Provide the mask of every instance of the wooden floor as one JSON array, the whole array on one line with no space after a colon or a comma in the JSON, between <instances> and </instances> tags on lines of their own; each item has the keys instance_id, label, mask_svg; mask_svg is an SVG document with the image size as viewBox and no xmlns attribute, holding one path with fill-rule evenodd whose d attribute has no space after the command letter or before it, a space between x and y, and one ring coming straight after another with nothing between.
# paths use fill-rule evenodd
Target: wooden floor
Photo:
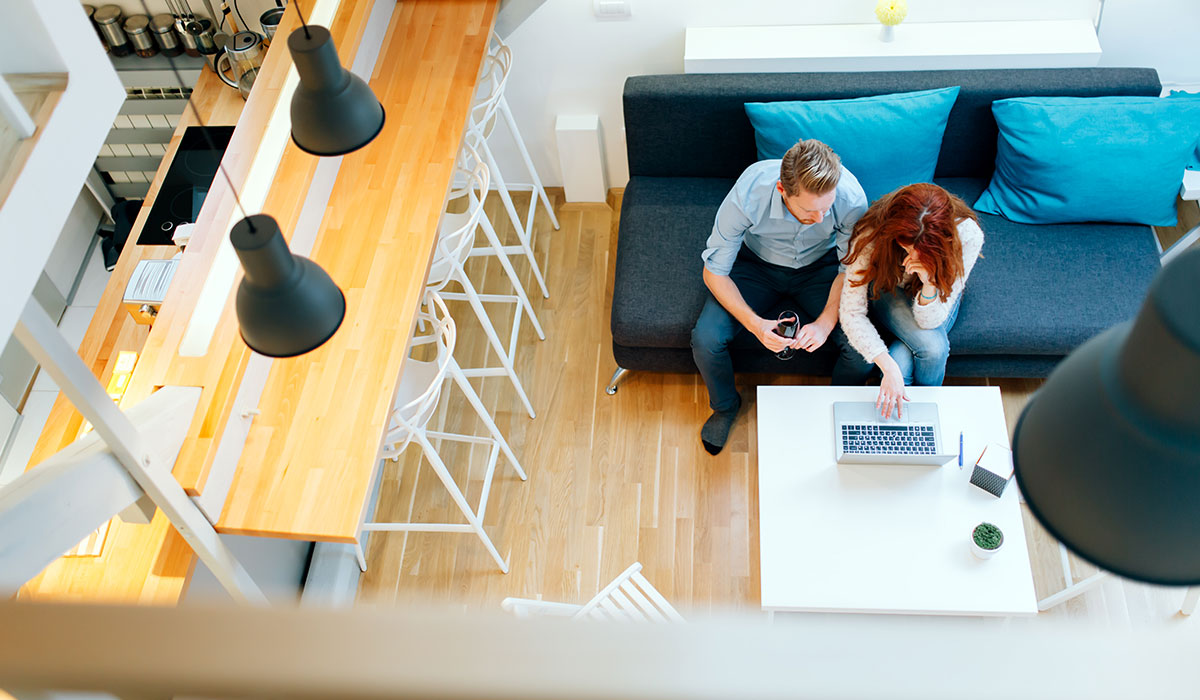
<instances>
[{"instance_id":1,"label":"wooden floor","mask_svg":"<svg viewBox=\"0 0 1200 700\"><path fill-rule=\"evenodd\" d=\"M474 534L375 533L367 548L368 568L360 583L360 601L388 604L430 601L493 610L506 595L582 603L633 561L643 562L645 576L682 611L758 610L759 585L754 383L828 383L822 378L741 376L740 389L747 404L723 453L713 458L703 450L697 434L708 412L706 392L698 375L635 373L610 398L603 390L614 368L608 319L621 192L613 192L609 205L558 205L561 230L551 230L544 211L539 208L536 252L548 279L551 297L543 300L529 280L526 285L548 338L539 342L527 323L523 327L516 365L539 416L533 421L525 415L506 379L486 378L480 392L529 475L528 482L519 481L501 460L487 507L486 527L503 556L510 558L510 573L502 575ZM397 463L386 463L376 520L465 522L413 445ZM1113 580L1039 617L1083 617L1122 625L1175 619L1184 592ZM1039 599L1063 586L1057 545L1027 513L1025 520ZM479 498L487 455L483 446L469 450L445 443L442 454L473 504ZM494 362L476 320L464 303L450 306L459 327L458 359L464 367ZM482 429L459 392L449 388L433 421L458 432ZM1000 385L1010 428L1039 380L978 381ZM496 263L476 259L470 272L484 292L505 293L508 283ZM495 195L486 208L501 235L513 235ZM498 307L491 316L498 327L506 328L512 310ZM1090 566L1074 561L1079 576L1090 572ZM528 265L514 260L518 272L528 277ZM520 212L529 195L514 194Z\"/></svg>"}]
</instances>

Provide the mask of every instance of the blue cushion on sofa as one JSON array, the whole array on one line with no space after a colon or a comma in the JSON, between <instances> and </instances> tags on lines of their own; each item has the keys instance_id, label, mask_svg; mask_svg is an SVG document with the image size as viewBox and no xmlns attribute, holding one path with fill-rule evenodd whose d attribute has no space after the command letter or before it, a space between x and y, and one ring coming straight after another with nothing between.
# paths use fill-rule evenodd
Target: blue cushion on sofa
<instances>
[{"instance_id":1,"label":"blue cushion on sofa","mask_svg":"<svg viewBox=\"0 0 1200 700\"><path fill-rule=\"evenodd\" d=\"M1188 169L1200 170L1200 133L1197 133L1197 140L1196 149L1193 153L1190 161L1188 165ZM1200 99L1200 93L1194 93L1178 90L1171 90L1167 97L1176 98L1183 98Z\"/></svg>"},{"instance_id":2,"label":"blue cushion on sofa","mask_svg":"<svg viewBox=\"0 0 1200 700\"><path fill-rule=\"evenodd\" d=\"M960 87L945 88L841 100L820 100L758 103L746 102L744 107L754 129L759 160L780 158L800 139L815 138L828 144L840 157L845 165L858 179L871 201L899 187L933 179L948 117L959 93Z\"/></svg>"},{"instance_id":3,"label":"blue cushion on sofa","mask_svg":"<svg viewBox=\"0 0 1200 700\"><path fill-rule=\"evenodd\" d=\"M1184 167L1193 155L1200 126L1200 100L1168 100L1146 97L1032 97L997 100L992 107L999 131L995 172L988 188L974 205L977 210L1000 215L1017 222L1034 224L1103 221L1168 226L1176 224L1175 199Z\"/></svg>"}]
</instances>

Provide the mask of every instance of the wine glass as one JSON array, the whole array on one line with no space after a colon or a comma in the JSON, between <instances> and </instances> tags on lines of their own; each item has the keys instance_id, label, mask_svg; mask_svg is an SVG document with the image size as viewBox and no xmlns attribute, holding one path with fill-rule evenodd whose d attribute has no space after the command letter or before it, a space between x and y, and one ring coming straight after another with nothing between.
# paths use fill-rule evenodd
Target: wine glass
<instances>
[{"instance_id":1,"label":"wine glass","mask_svg":"<svg viewBox=\"0 0 1200 700\"><path fill-rule=\"evenodd\" d=\"M799 320L797 314L792 311L782 311L778 318L778 324L774 330L775 333L790 340L794 338L798 330ZM784 360L792 359L796 351L791 347L786 347L776 354L779 359Z\"/></svg>"}]
</instances>

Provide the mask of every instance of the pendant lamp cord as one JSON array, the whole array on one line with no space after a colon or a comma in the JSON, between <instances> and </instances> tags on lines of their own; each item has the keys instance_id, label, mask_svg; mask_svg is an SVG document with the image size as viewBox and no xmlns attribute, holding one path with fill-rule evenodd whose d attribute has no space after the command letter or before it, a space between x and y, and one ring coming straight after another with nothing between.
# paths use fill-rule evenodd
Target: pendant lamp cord
<instances>
[{"instance_id":1,"label":"pendant lamp cord","mask_svg":"<svg viewBox=\"0 0 1200 700\"><path fill-rule=\"evenodd\" d=\"M312 38L306 21L301 11L300 6L300 0L294 0L293 4L297 11L298 17L299 15L307 40Z\"/></svg>"},{"instance_id":2,"label":"pendant lamp cord","mask_svg":"<svg viewBox=\"0 0 1200 700\"><path fill-rule=\"evenodd\" d=\"M237 190L223 164L223 158L218 163L218 169L226 181L233 196L238 209L246 221L251 232L257 232L252 220L247 214L240 200ZM209 127L205 124L189 95L187 105L196 121L207 144L212 151L218 150L209 132ZM173 58L165 55L181 91L187 89L186 85ZM141 5L148 16L152 15L147 6L146 0L141 0Z\"/></svg>"}]
</instances>

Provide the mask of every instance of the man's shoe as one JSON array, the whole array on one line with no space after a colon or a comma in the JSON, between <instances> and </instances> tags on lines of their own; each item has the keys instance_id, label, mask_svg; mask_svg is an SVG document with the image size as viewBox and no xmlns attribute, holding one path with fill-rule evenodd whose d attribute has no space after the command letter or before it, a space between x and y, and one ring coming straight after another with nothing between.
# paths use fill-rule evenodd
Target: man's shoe
<instances>
[{"instance_id":1,"label":"man's shoe","mask_svg":"<svg viewBox=\"0 0 1200 700\"><path fill-rule=\"evenodd\" d=\"M701 437L704 448L712 455L718 454L724 447L731 429L740 409L741 403L740 398L738 403L732 410L721 412L714 411L704 424L701 431Z\"/></svg>"}]
</instances>

